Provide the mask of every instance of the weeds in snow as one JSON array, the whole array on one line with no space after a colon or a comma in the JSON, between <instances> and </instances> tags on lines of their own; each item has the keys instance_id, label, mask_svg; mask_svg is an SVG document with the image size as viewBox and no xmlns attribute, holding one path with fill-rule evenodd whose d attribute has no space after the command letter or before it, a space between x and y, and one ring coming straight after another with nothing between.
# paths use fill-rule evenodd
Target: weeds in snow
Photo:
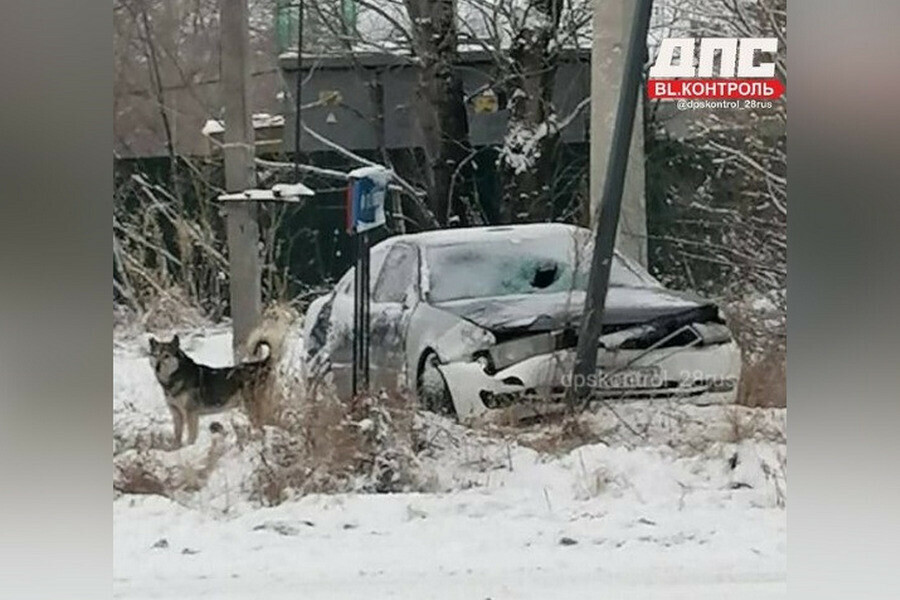
<instances>
[{"instance_id":1,"label":"weeds in snow","mask_svg":"<svg viewBox=\"0 0 900 600\"><path fill-rule=\"evenodd\" d=\"M174 499L201 490L227 449L220 424L214 423L212 428L214 432L210 446L205 450L197 447L190 447L175 453L163 452L156 450L130 450L114 456L113 465L114 469L113 482L114 491L118 493L162 495Z\"/></svg>"},{"instance_id":2,"label":"weeds in snow","mask_svg":"<svg viewBox=\"0 0 900 600\"><path fill-rule=\"evenodd\" d=\"M331 394L308 402L289 415L281 427L267 427L258 456L258 465L253 474L253 498L266 505L277 504L295 496L318 492L330 493L356 491L381 493L422 490L428 485L419 474L416 450L421 448L420 432L415 423L415 413L406 397L383 393L376 395L362 395L349 402L343 402Z\"/></svg>"},{"instance_id":3,"label":"weeds in snow","mask_svg":"<svg viewBox=\"0 0 900 600\"><path fill-rule=\"evenodd\" d=\"M760 358L747 363L744 367L738 393L738 404L753 407L786 407L786 353L782 350L772 350Z\"/></svg>"}]
</instances>

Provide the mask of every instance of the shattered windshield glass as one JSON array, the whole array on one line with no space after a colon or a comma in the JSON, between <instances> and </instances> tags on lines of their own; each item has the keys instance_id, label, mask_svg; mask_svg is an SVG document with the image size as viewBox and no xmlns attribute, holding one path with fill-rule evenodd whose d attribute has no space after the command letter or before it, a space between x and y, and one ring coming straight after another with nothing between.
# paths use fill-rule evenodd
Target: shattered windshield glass
<instances>
[{"instance_id":1,"label":"shattered windshield glass","mask_svg":"<svg viewBox=\"0 0 900 600\"><path fill-rule=\"evenodd\" d=\"M523 294L540 294L571 291L585 291L587 287L592 245L588 236L564 234L539 237L498 237L492 240L468 241L456 244L427 247L426 251L428 264L429 297L432 302ZM611 268L610 285L629 287L656 287L660 284L639 266L616 254Z\"/></svg>"}]
</instances>

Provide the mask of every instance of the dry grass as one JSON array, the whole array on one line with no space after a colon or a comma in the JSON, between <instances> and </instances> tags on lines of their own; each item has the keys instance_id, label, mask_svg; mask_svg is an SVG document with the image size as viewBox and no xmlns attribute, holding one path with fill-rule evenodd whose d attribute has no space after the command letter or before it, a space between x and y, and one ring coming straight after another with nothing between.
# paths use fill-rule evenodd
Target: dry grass
<instances>
[{"instance_id":1,"label":"dry grass","mask_svg":"<svg viewBox=\"0 0 900 600\"><path fill-rule=\"evenodd\" d=\"M249 335L242 352L244 360L259 360L265 357L256 354L257 347L261 342L268 347L268 356L269 366L258 382L254 382L246 408L250 420L254 427L259 428L269 425L280 426L283 417L282 413L298 400L295 396L302 396L304 387L301 375L284 363L292 360L290 356L286 357L286 338L295 325L299 325L301 316L291 305L283 302L274 302L265 308L261 316L260 323Z\"/></svg>"},{"instance_id":2,"label":"dry grass","mask_svg":"<svg viewBox=\"0 0 900 600\"><path fill-rule=\"evenodd\" d=\"M284 399L279 392L279 387L274 374L274 368L271 367L260 373L256 381L250 382L249 397L244 405L244 409L252 426L256 429L260 429L268 425L277 425L280 421L285 404Z\"/></svg>"},{"instance_id":3,"label":"dry grass","mask_svg":"<svg viewBox=\"0 0 900 600\"><path fill-rule=\"evenodd\" d=\"M113 489L116 493L125 494L142 494L167 496L170 490L166 483L148 465L148 456L143 453L137 453L129 460L114 461Z\"/></svg>"},{"instance_id":4,"label":"dry grass","mask_svg":"<svg viewBox=\"0 0 900 600\"><path fill-rule=\"evenodd\" d=\"M160 333L178 331L184 331L212 325L214 321L200 308L190 301L187 293L177 285L165 288L161 288L156 295L146 301L146 306L138 310L126 304L113 303L113 327L114 339L126 339L138 337L148 332Z\"/></svg>"},{"instance_id":5,"label":"dry grass","mask_svg":"<svg viewBox=\"0 0 900 600\"><path fill-rule=\"evenodd\" d=\"M786 408L786 316L785 307L779 307L772 304L754 308L751 304L736 302L726 308L728 324L742 350L743 367L741 381L739 386L737 404L752 407Z\"/></svg>"},{"instance_id":6,"label":"dry grass","mask_svg":"<svg viewBox=\"0 0 900 600\"><path fill-rule=\"evenodd\" d=\"M169 450L173 448L174 439L171 430L166 431L151 428L145 431L134 433L130 431L122 433L114 429L113 434L113 454L115 455L128 450L136 450L140 452L145 452L151 450Z\"/></svg>"},{"instance_id":7,"label":"dry grass","mask_svg":"<svg viewBox=\"0 0 900 600\"><path fill-rule=\"evenodd\" d=\"M420 489L423 484L417 474L415 452L418 442L411 403L404 396L383 394L377 395L363 395L345 403L332 394L309 400L296 409L283 411L280 425L265 428L265 439L259 454L259 465L253 477L254 499L266 505L276 505L296 495L353 491L384 493Z\"/></svg>"},{"instance_id":8,"label":"dry grass","mask_svg":"<svg viewBox=\"0 0 900 600\"><path fill-rule=\"evenodd\" d=\"M186 329L209 324L209 320L202 309L193 304L183 289L177 286L171 286L163 290L148 301L145 311L138 318L140 328L146 331L166 331Z\"/></svg>"},{"instance_id":9,"label":"dry grass","mask_svg":"<svg viewBox=\"0 0 900 600\"><path fill-rule=\"evenodd\" d=\"M544 454L559 456L567 454L578 447L603 441L596 431L591 427L582 414L573 414L563 411L554 411L526 420L520 419L515 416L498 421L491 422L485 429L486 432L506 440L513 440L522 446L527 447Z\"/></svg>"},{"instance_id":10,"label":"dry grass","mask_svg":"<svg viewBox=\"0 0 900 600\"><path fill-rule=\"evenodd\" d=\"M738 393L737 404L750 407L782 408L786 407L786 354L780 350L775 350L766 354L761 358L744 366Z\"/></svg>"},{"instance_id":11,"label":"dry grass","mask_svg":"<svg viewBox=\"0 0 900 600\"><path fill-rule=\"evenodd\" d=\"M751 408L740 406L732 406L727 408L724 415L727 426L723 440L732 443L738 443L744 440L764 440L774 443L786 443L785 423L782 419L773 418L773 413L764 409Z\"/></svg>"},{"instance_id":12,"label":"dry grass","mask_svg":"<svg viewBox=\"0 0 900 600\"><path fill-rule=\"evenodd\" d=\"M205 451L194 448L187 449L179 461L175 462L171 460L172 453L156 450L130 450L115 456L113 463L114 470L113 485L115 493L130 494L149 494L160 495L175 499L179 495L198 491L202 488L215 468L226 449L222 435L214 435L211 446ZM217 432L221 434L221 425L214 423Z\"/></svg>"}]
</instances>

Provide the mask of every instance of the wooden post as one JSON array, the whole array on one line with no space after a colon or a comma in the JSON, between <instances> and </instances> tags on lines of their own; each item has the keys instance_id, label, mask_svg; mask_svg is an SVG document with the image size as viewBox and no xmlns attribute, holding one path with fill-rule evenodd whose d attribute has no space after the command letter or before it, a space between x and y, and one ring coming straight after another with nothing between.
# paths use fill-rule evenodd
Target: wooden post
<instances>
[{"instance_id":1,"label":"wooden post","mask_svg":"<svg viewBox=\"0 0 900 600\"><path fill-rule=\"evenodd\" d=\"M625 58L625 50L633 20L635 0L593 0L593 36L591 70L590 171L590 227L596 228L600 212L599 204L603 187L605 170L608 163ZM635 117L635 124L630 144L631 159L628 163L616 244L617 249L647 267L647 238L642 113L638 110Z\"/></svg>"},{"instance_id":2,"label":"wooden post","mask_svg":"<svg viewBox=\"0 0 900 600\"><path fill-rule=\"evenodd\" d=\"M222 81L225 103L224 153L226 192L238 192L255 187L254 140L247 86L250 73L250 61L247 0L220 0ZM233 327L233 347L235 362L239 360L244 344L259 318L261 306L261 269L259 251L258 203L249 202L229 202L224 205L230 274L230 304Z\"/></svg>"}]
</instances>

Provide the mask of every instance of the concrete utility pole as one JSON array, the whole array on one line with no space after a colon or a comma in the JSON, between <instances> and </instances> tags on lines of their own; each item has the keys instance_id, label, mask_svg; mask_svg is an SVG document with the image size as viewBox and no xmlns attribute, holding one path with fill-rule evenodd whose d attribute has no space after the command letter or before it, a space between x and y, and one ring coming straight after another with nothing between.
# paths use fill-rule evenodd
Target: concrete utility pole
<instances>
[{"instance_id":1,"label":"concrete utility pole","mask_svg":"<svg viewBox=\"0 0 900 600\"><path fill-rule=\"evenodd\" d=\"M256 175L254 161L254 139L247 87L250 75L250 60L247 0L220 0L222 81L225 103L224 153L226 192L238 192L256 187ZM226 215L230 279L230 301L233 326L233 349L236 362L239 358L244 344L259 318L261 305L261 271L259 249L258 203L249 202L229 202L222 205Z\"/></svg>"},{"instance_id":2,"label":"concrete utility pole","mask_svg":"<svg viewBox=\"0 0 900 600\"><path fill-rule=\"evenodd\" d=\"M579 332L572 382L568 397L573 408L583 406L592 391L589 383L597 368L598 342L601 334L617 227L619 222L636 110L640 90L643 58L646 53L646 41L653 0L635 0L632 15L633 23L628 38L627 53L624 60L621 82L607 163L593 250L588 286Z\"/></svg>"},{"instance_id":3,"label":"concrete utility pole","mask_svg":"<svg viewBox=\"0 0 900 600\"><path fill-rule=\"evenodd\" d=\"M626 43L629 37L636 0L594 0L592 57L591 68L590 177L590 222L592 228L596 228L600 210L599 204L612 141L613 130L622 79ZM642 110L637 110L632 137L621 210L621 215L615 247L643 265L647 266L646 219Z\"/></svg>"}]
</instances>

